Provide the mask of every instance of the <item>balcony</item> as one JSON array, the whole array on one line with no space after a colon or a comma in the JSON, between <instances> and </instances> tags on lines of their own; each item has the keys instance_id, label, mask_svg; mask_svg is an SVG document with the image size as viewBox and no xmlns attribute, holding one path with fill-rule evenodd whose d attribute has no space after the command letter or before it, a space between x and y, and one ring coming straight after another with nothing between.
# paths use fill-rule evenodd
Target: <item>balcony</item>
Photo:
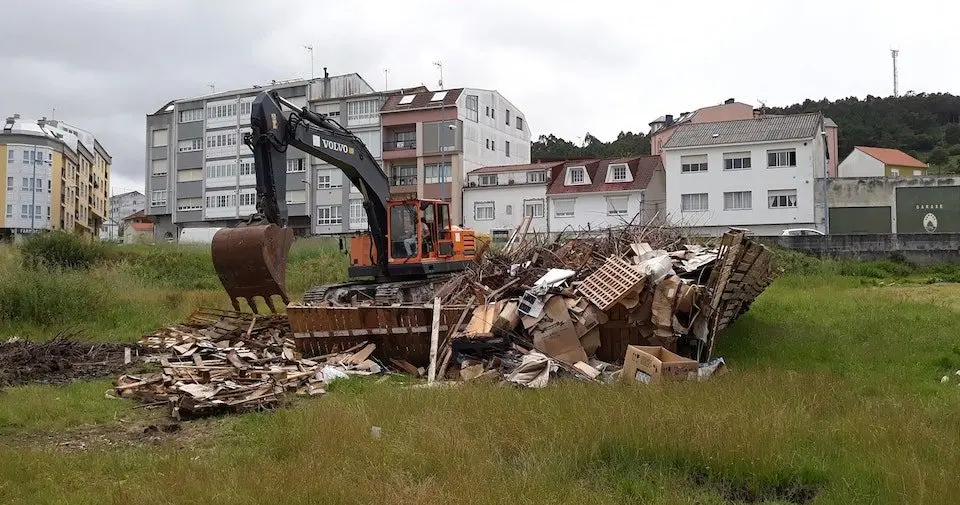
<instances>
[{"instance_id":1,"label":"balcony","mask_svg":"<svg viewBox=\"0 0 960 505\"><path fill-rule=\"evenodd\" d=\"M415 197L417 193L417 184L418 180L416 175L411 175L407 176L392 176L390 179L390 194L411 194Z\"/></svg>"},{"instance_id":2,"label":"balcony","mask_svg":"<svg viewBox=\"0 0 960 505\"><path fill-rule=\"evenodd\" d=\"M392 151L403 150L416 149L416 140L396 140L384 142L383 147L383 151Z\"/></svg>"},{"instance_id":3,"label":"balcony","mask_svg":"<svg viewBox=\"0 0 960 505\"><path fill-rule=\"evenodd\" d=\"M417 143L416 139L406 138L398 138L394 137L394 139L383 142L383 159L394 159L411 158L416 156ZM391 136L388 132L387 137Z\"/></svg>"}]
</instances>

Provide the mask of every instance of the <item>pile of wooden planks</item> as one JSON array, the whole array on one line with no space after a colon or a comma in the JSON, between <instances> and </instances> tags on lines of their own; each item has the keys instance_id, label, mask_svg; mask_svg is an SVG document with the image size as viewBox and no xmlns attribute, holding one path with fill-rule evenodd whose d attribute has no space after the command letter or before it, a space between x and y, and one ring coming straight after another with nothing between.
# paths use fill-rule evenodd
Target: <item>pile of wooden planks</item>
<instances>
[{"instance_id":1,"label":"pile of wooden planks","mask_svg":"<svg viewBox=\"0 0 960 505\"><path fill-rule=\"evenodd\" d=\"M163 328L141 339L140 346L150 352L141 360L160 365L161 372L119 376L112 392L117 396L136 399L149 405L168 405L175 420L228 412L238 412L275 407L287 393L314 395L325 393L325 385L333 376L342 377L351 373L366 374L379 371L377 364L368 359L375 347L371 344L359 346L334 355L304 358L297 351L285 316L261 316L199 308L186 323ZM324 367L335 367L337 372L331 372Z\"/></svg>"}]
</instances>

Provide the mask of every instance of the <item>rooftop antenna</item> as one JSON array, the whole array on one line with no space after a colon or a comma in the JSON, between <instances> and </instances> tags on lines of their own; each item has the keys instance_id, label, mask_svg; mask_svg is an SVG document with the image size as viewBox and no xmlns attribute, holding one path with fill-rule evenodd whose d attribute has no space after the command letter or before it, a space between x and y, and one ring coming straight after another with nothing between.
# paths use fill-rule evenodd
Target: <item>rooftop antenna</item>
<instances>
[{"instance_id":1,"label":"rooftop antenna","mask_svg":"<svg viewBox=\"0 0 960 505\"><path fill-rule=\"evenodd\" d=\"M306 45L302 46L310 53L311 73L310 75L311 77L311 81L314 77L314 56L313 49L312 45Z\"/></svg>"},{"instance_id":2,"label":"rooftop antenna","mask_svg":"<svg viewBox=\"0 0 960 505\"><path fill-rule=\"evenodd\" d=\"M433 64L435 66L439 69L439 81L438 83L441 90L443 89L443 73L442 71L443 67L442 62L438 60L439 61L434 61Z\"/></svg>"},{"instance_id":3,"label":"rooftop antenna","mask_svg":"<svg viewBox=\"0 0 960 505\"><path fill-rule=\"evenodd\" d=\"M766 107L765 101L764 99L760 99L758 98L757 100L760 105L759 110L760 108L760 114L763 115Z\"/></svg>"},{"instance_id":4,"label":"rooftop antenna","mask_svg":"<svg viewBox=\"0 0 960 505\"><path fill-rule=\"evenodd\" d=\"M892 59L893 81L893 96L898 98L898 76L897 61L899 50L892 48L890 50Z\"/></svg>"},{"instance_id":5,"label":"rooftop antenna","mask_svg":"<svg viewBox=\"0 0 960 505\"><path fill-rule=\"evenodd\" d=\"M211 93L215 93L215 85L211 83L207 85L211 90Z\"/></svg>"}]
</instances>

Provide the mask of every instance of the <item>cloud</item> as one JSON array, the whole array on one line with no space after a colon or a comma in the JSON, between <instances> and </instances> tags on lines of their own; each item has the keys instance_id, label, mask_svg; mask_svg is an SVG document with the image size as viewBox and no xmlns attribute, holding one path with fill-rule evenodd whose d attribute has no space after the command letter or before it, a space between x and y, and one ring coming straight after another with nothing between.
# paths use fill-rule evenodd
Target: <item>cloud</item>
<instances>
[{"instance_id":1,"label":"cloud","mask_svg":"<svg viewBox=\"0 0 960 505\"><path fill-rule=\"evenodd\" d=\"M446 87L466 86L498 89L521 109L535 135L552 133L572 140L588 131L604 140L622 131L646 132L648 121L665 113L678 113L733 97L748 103L787 104L808 98L883 95L891 93L890 46L900 47L901 90L950 91L960 77L960 70L942 62L960 48L950 24L960 9L952 3L914 0L908 9L890 0L813 1L794 3L747 0L726 3L701 0L660 3L600 0L588 2L529 2L500 0L467 2L361 0L335 3L310 0L139 0L135 1L75 0L54 2L10 2L5 11L4 44L0 45L0 63L6 70L0 100L0 113L36 117L52 115L95 133L114 158L114 184L143 187L145 116L171 99L205 94L212 82L219 91L310 74L310 61L302 45L313 44L317 75L325 65L333 75L358 71L376 89L384 88L384 68L389 68L389 87L420 85L436 87L439 76L432 62L441 59Z\"/></svg>"}]
</instances>

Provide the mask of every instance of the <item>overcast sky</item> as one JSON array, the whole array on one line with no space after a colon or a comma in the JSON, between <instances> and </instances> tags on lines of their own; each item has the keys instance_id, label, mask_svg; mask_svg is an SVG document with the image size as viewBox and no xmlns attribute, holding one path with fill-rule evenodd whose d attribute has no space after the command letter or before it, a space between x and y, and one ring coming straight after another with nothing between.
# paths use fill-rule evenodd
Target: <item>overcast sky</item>
<instances>
[{"instance_id":1,"label":"overcast sky","mask_svg":"<svg viewBox=\"0 0 960 505\"><path fill-rule=\"evenodd\" d=\"M445 88L468 86L498 90L521 109L536 137L550 132L573 141L587 132L608 141L620 131L646 131L648 122L661 114L682 112L733 98L750 104L785 105L809 99L892 94L891 47L900 48L900 91L957 92L960 68L953 64L960 49L955 23L960 6L944 1L845 0L789 2L775 0L642 2L593 0L589 2L473 1L186 0L55 0L43 2L4 0L4 41L0 46L0 66L7 69L0 95L1 113L54 117L93 132L113 156L114 191L143 190L145 117L171 99L205 94L212 82L218 91L310 75L310 58L303 45L312 44L317 75L325 65L332 75L357 72L378 91L384 87L384 68L388 68L390 88L423 84L436 89L439 74L432 61L442 60Z\"/></svg>"}]
</instances>

